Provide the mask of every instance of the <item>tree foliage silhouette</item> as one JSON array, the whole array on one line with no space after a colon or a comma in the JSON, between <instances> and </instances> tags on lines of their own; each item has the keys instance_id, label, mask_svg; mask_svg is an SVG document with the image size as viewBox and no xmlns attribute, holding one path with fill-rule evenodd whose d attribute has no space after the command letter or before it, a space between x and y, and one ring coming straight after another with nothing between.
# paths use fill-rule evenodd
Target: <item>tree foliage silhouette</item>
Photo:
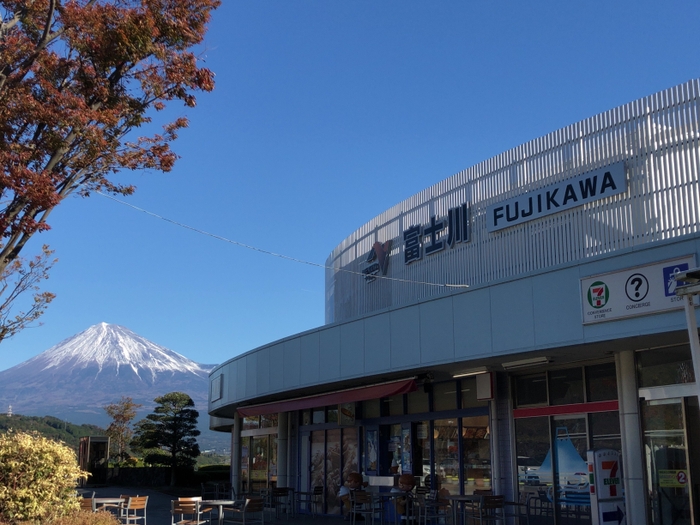
<instances>
[{"instance_id":1,"label":"tree foliage silhouette","mask_svg":"<svg viewBox=\"0 0 700 525\"><path fill-rule=\"evenodd\" d=\"M203 40L211 12L221 0L0 0L0 280L12 282L12 274L32 273L32 260L25 260L19 255L34 234L49 229L48 214L64 199L74 193L86 196L95 191L129 196L135 187L112 180L119 171L146 169L170 171L177 157L169 145L187 124L186 118L179 118L165 126L163 133L141 138L131 132L152 121L149 110L161 111L169 101L181 100L188 107L196 106L195 92L213 90L213 72L200 66L191 49ZM20 289L33 291L37 305L26 318L30 322L40 315L53 297L40 294L35 288ZM0 297L2 308L10 308L16 297L8 301ZM14 330L3 331L0 325L0 336L11 336ZM0 319L13 319L0 309ZM41 274L45 277L50 265L44 264ZM1 293L7 298L11 287ZM14 331L24 326L16 323Z\"/></svg>"},{"instance_id":2,"label":"tree foliage silhouette","mask_svg":"<svg viewBox=\"0 0 700 525\"><path fill-rule=\"evenodd\" d=\"M175 486L176 478L176 470L183 467L192 468L201 452L195 438L201 433L197 428L198 411L194 409L194 403L190 396L181 392L172 392L153 400L158 404L153 412L144 419L136 423L134 435L131 445L133 449L143 452L144 462L148 464L171 466L171 486Z\"/></svg>"}]
</instances>

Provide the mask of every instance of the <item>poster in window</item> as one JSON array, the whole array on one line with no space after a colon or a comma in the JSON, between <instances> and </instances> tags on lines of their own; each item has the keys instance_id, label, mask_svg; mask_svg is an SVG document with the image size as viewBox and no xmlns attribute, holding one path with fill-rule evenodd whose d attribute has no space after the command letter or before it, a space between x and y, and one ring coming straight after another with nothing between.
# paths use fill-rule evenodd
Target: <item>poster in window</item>
<instances>
[{"instance_id":1,"label":"poster in window","mask_svg":"<svg viewBox=\"0 0 700 525\"><path fill-rule=\"evenodd\" d=\"M355 426L355 403L342 403L338 405L339 421L339 426Z\"/></svg>"},{"instance_id":2,"label":"poster in window","mask_svg":"<svg viewBox=\"0 0 700 525\"><path fill-rule=\"evenodd\" d=\"M402 438L401 461L402 473L412 473L412 457L411 436L411 432L409 428L403 428L402 431Z\"/></svg>"},{"instance_id":3,"label":"poster in window","mask_svg":"<svg viewBox=\"0 0 700 525\"><path fill-rule=\"evenodd\" d=\"M366 470L369 472L376 472L378 468L378 430L368 430L366 433L366 448L367 452L366 459Z\"/></svg>"}]
</instances>

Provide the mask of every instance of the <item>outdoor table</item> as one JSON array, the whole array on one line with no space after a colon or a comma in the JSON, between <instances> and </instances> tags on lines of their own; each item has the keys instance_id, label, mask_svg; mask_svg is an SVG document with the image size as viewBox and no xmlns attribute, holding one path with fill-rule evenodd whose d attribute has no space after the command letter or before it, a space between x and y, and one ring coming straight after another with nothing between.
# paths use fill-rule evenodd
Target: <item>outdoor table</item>
<instances>
[{"instance_id":1,"label":"outdoor table","mask_svg":"<svg viewBox=\"0 0 700 525\"><path fill-rule=\"evenodd\" d=\"M466 517L466 510L468 506L472 513L479 510L483 499L482 495L471 494L473 495L451 495L445 496L445 499L449 501L452 507L452 525L458 525L458 505L464 507L463 518Z\"/></svg>"},{"instance_id":2,"label":"outdoor table","mask_svg":"<svg viewBox=\"0 0 700 525\"><path fill-rule=\"evenodd\" d=\"M410 502L408 506L410 516L414 511L414 501L415 495L411 493L390 491L388 492L371 492L373 498L378 499L385 508L387 517L387 522L391 523L391 514L394 517L393 522L398 525L401 521L401 515L399 515L393 502L397 498L405 496L408 496ZM385 513L382 513L381 518L381 523L384 524L384 517ZM391 509L391 513L388 513L389 509Z\"/></svg>"},{"instance_id":3,"label":"outdoor table","mask_svg":"<svg viewBox=\"0 0 700 525\"><path fill-rule=\"evenodd\" d=\"M214 506L218 507L218 522L219 524L223 523L223 506L229 506L234 507L237 503L241 504L241 500L225 500L215 499L213 500L200 500L196 502L196 511L199 516L200 507L205 506Z\"/></svg>"},{"instance_id":4,"label":"outdoor table","mask_svg":"<svg viewBox=\"0 0 700 525\"><path fill-rule=\"evenodd\" d=\"M114 508L114 509L118 514L118 510L125 501L123 498L115 497L97 497L93 498L95 509L100 510L107 510L108 507Z\"/></svg>"}]
</instances>

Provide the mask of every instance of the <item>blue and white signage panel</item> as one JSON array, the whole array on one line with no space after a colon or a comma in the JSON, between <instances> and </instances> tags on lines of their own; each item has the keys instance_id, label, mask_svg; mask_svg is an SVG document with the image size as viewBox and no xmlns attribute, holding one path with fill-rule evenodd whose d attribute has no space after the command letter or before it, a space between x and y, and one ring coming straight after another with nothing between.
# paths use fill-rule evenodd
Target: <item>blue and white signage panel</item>
<instances>
[{"instance_id":1,"label":"blue and white signage panel","mask_svg":"<svg viewBox=\"0 0 700 525\"><path fill-rule=\"evenodd\" d=\"M548 186L502 202L487 207L487 232L493 232L532 220L573 208L597 200L625 192L627 188L627 181L624 162L620 162L553 185Z\"/></svg>"},{"instance_id":2,"label":"blue and white signage panel","mask_svg":"<svg viewBox=\"0 0 700 525\"><path fill-rule=\"evenodd\" d=\"M583 316L583 323L587 324L684 308L683 298L675 295L676 282L673 276L676 272L684 271L695 267L695 256L692 255L677 259L586 278L581 280L581 293Z\"/></svg>"}]
</instances>

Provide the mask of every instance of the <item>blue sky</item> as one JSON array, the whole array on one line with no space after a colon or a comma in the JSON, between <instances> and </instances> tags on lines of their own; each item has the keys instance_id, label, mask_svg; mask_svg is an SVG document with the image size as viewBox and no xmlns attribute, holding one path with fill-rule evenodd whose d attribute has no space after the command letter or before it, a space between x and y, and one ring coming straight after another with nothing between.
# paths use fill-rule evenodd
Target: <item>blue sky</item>
<instances>
[{"instance_id":1,"label":"blue sky","mask_svg":"<svg viewBox=\"0 0 700 525\"><path fill-rule=\"evenodd\" d=\"M191 124L174 145L181 158L171 174L124 172L117 179L139 187L129 203L204 231L322 265L333 248L355 229L396 203L453 174L525 142L614 107L700 76L699 1L486 2L446 0L258 1L225 0L215 13L201 54L216 75L216 91L199 96L197 109L174 106L155 119L189 116ZM35 239L26 254L49 242L59 259L45 288L58 294L39 327L28 329L0 345L0 370L10 368L100 321L123 325L143 336L201 363L219 363L258 346L324 324L324 270L251 251L181 228L96 195L88 199L69 198L51 215L52 230Z\"/></svg>"}]
</instances>

